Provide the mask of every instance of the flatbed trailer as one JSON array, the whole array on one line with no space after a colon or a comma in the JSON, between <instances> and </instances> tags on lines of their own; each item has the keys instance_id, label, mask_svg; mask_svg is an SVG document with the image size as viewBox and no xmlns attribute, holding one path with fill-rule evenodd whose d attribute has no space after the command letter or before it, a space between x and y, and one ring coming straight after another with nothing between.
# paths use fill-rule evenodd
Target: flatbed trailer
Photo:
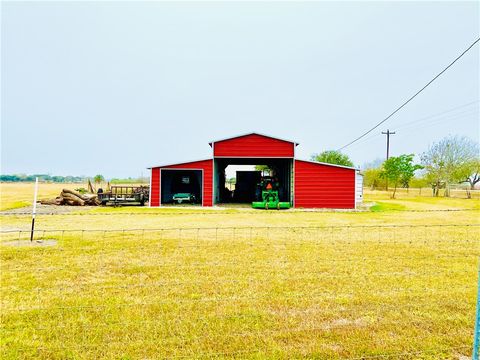
<instances>
[{"instance_id":1,"label":"flatbed trailer","mask_svg":"<svg viewBox=\"0 0 480 360\"><path fill-rule=\"evenodd\" d=\"M110 191L104 192L100 189L97 194L99 199L103 205L112 205L116 206L121 205L128 205L137 203L143 207L149 198L149 186L111 186Z\"/></svg>"}]
</instances>

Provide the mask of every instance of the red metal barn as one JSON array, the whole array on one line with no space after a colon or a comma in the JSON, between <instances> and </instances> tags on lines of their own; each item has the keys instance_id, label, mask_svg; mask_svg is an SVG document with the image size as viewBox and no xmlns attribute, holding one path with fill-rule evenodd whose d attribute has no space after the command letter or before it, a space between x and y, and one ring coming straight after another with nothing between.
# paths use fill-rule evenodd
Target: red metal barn
<instances>
[{"instance_id":1,"label":"red metal barn","mask_svg":"<svg viewBox=\"0 0 480 360\"><path fill-rule=\"evenodd\" d=\"M172 202L173 193L186 192L194 194L199 205L210 206L231 202L250 202L254 200L256 182L260 176L258 171L249 171L237 172L237 182L233 193L227 189L225 170L230 165L264 165L274 170L280 184L279 193L280 201L289 201L294 208L332 208L353 209L362 199L363 178L355 168L295 159L296 142L255 133L252 133L210 142L213 154L211 159L151 167L151 177L150 206L155 207Z\"/></svg>"}]
</instances>

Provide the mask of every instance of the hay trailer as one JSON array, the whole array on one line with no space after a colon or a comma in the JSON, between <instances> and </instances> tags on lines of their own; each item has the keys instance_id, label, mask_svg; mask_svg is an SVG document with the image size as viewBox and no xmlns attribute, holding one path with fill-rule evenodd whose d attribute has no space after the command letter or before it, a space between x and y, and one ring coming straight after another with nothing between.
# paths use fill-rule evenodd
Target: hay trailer
<instances>
[{"instance_id":1,"label":"hay trailer","mask_svg":"<svg viewBox=\"0 0 480 360\"><path fill-rule=\"evenodd\" d=\"M102 205L111 205L115 206L122 205L131 205L138 204L141 206L145 205L149 198L149 186L111 186L110 191L104 192L100 188L97 193L98 197Z\"/></svg>"}]
</instances>

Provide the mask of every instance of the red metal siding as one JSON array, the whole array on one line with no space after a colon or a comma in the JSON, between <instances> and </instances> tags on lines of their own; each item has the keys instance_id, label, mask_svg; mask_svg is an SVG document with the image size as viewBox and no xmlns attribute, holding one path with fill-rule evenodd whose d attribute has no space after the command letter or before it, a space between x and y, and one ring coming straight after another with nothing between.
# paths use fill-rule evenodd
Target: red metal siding
<instances>
[{"instance_id":1,"label":"red metal siding","mask_svg":"<svg viewBox=\"0 0 480 360\"><path fill-rule=\"evenodd\" d=\"M152 168L151 171L151 179L150 200L150 206L159 206L160 204L160 172L159 168Z\"/></svg>"},{"instance_id":2,"label":"red metal siding","mask_svg":"<svg viewBox=\"0 0 480 360\"><path fill-rule=\"evenodd\" d=\"M303 161L295 159L294 198L295 207L306 208L355 208L355 170Z\"/></svg>"},{"instance_id":3,"label":"red metal siding","mask_svg":"<svg viewBox=\"0 0 480 360\"><path fill-rule=\"evenodd\" d=\"M208 159L210 160L205 160L185 163L175 164L152 169L153 174L153 170L158 170L158 173L160 173L160 169L194 169L203 170L203 206L212 206L213 166L213 159ZM154 190L153 180L152 183L152 196L155 190L158 202L160 198L160 183L158 182L157 188ZM155 205L152 204L151 206L159 206L159 204ZM154 178L152 176L152 181Z\"/></svg>"},{"instance_id":4,"label":"red metal siding","mask_svg":"<svg viewBox=\"0 0 480 360\"><path fill-rule=\"evenodd\" d=\"M242 136L213 143L215 157L266 157L294 157L294 143L265 136L253 134Z\"/></svg>"}]
</instances>

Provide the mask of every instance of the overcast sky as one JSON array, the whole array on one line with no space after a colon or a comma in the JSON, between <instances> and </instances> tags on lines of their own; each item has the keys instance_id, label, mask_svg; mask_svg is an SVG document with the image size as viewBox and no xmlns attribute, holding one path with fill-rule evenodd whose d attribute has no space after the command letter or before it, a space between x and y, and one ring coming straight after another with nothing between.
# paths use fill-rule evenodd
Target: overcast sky
<instances>
[{"instance_id":1,"label":"overcast sky","mask_svg":"<svg viewBox=\"0 0 480 360\"><path fill-rule=\"evenodd\" d=\"M140 176L147 166L205 158L211 155L210 140L253 131L298 141L297 156L308 159L312 153L341 147L381 120L431 79L479 36L479 2L305 2L301 3L273 2L258 3L72 2L24 3L1 1L1 128L2 173L48 173L58 175L92 175L100 173L108 177ZM385 137L378 133L388 128L397 132L391 139L391 154L420 153L432 143L450 134L466 135L479 141L479 44L423 93L370 137L344 150L358 166L385 155Z\"/></svg>"}]
</instances>

